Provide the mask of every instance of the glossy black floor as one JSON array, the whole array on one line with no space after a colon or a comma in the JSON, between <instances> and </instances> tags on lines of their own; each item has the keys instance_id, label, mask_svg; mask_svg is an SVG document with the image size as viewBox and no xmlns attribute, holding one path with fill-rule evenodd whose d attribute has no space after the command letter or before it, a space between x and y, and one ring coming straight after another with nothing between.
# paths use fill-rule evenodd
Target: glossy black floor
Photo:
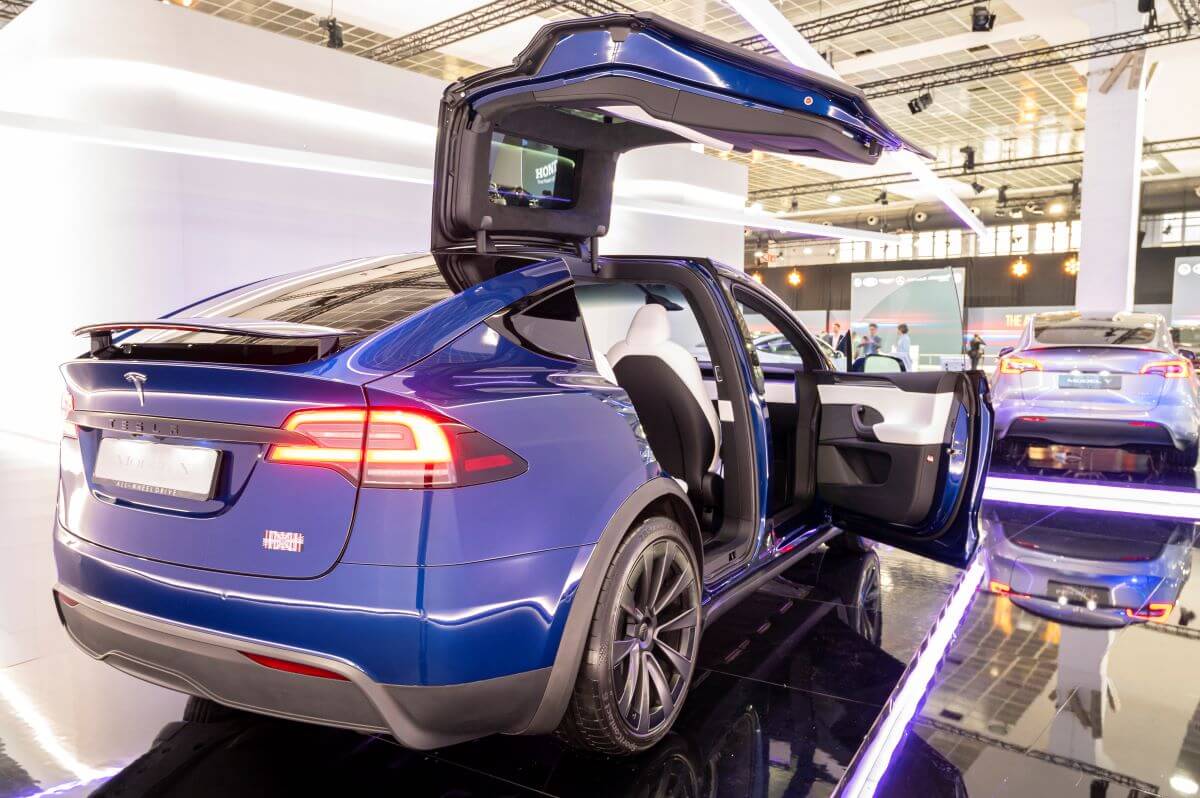
<instances>
[{"instance_id":1,"label":"glossy black floor","mask_svg":"<svg viewBox=\"0 0 1200 798\"><path fill-rule=\"evenodd\" d=\"M0 797L43 795L155 796L411 795L416 796L825 796L833 793L960 578L960 572L891 549L863 555L822 553L768 586L706 630L697 680L676 731L645 756L624 760L584 758L548 739L492 738L428 753L403 750L388 739L239 714L219 722L182 723L182 698L130 679L73 651L37 606L11 593L15 605L0 604ZM891 796L1187 796L1200 789L1200 643L1190 607L1200 604L1189 582L1195 534L1192 522L1012 505L987 507L988 542L979 555L989 568L916 718L912 721L875 794ZM1150 600L1170 599L1167 617L1148 623L1106 611L1097 584L1117 595L1132 579ZM39 501L43 466L26 464L0 498ZM1018 573L1055 584L1064 604L1016 596ZM22 608L43 620L22 627L13 619ZM36 558L37 542L12 550L12 554ZM40 564L19 591L49 574ZM1013 581L1012 595L991 593L1004 579ZM13 574L8 557L0 559L0 579ZM1015 550L1017 566L1004 567Z\"/></svg>"}]
</instances>

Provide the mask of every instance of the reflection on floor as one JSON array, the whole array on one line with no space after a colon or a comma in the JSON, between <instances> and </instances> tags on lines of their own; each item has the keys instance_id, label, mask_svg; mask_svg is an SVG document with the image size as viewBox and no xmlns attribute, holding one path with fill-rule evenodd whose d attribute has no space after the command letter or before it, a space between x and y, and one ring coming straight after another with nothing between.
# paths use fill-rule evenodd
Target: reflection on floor
<instances>
[{"instance_id":1,"label":"reflection on floor","mask_svg":"<svg viewBox=\"0 0 1200 798\"><path fill-rule=\"evenodd\" d=\"M821 554L764 588L705 632L699 673L678 728L662 745L643 757L621 760L584 758L547 739L497 737L427 753L402 750L388 739L235 713L211 723L181 723L184 697L130 678L81 654L65 639L48 597L53 575L49 544L55 452L50 448L6 438L0 441L0 765L0 795L235 796L380 794L479 796L823 796L832 794L949 596L959 572L894 550L859 556ZM989 541L981 551L991 591L978 594L916 719L893 759L879 795L946 796L974 795L1187 796L1200 789L1200 685L1192 659L1200 650L1191 607L1200 606L1190 575L1196 527L1190 523L997 504L984 512Z\"/></svg>"}]
</instances>

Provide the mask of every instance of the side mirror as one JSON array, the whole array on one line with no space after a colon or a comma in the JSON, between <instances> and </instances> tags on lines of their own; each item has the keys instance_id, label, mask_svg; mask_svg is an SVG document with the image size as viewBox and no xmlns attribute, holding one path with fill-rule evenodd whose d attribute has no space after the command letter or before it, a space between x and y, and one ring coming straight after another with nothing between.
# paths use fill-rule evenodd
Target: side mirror
<instances>
[{"instance_id":1,"label":"side mirror","mask_svg":"<svg viewBox=\"0 0 1200 798\"><path fill-rule=\"evenodd\" d=\"M861 371L864 373L896 373L906 371L903 361L898 358L889 355L881 354L871 354L861 359L862 366Z\"/></svg>"},{"instance_id":2,"label":"side mirror","mask_svg":"<svg viewBox=\"0 0 1200 798\"><path fill-rule=\"evenodd\" d=\"M1179 354L1188 360L1195 364L1196 360L1196 354L1193 350L1185 349L1179 349Z\"/></svg>"},{"instance_id":3,"label":"side mirror","mask_svg":"<svg viewBox=\"0 0 1200 798\"><path fill-rule=\"evenodd\" d=\"M1002 357L1014 351L1014 347L1010 346L1007 346L1000 349L997 354L998 357Z\"/></svg>"}]
</instances>

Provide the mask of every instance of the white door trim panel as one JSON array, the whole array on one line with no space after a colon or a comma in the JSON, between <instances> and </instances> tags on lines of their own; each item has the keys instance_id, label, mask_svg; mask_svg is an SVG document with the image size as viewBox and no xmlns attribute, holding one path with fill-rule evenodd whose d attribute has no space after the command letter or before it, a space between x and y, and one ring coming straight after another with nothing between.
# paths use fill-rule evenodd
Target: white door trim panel
<instances>
[{"instance_id":1,"label":"white door trim panel","mask_svg":"<svg viewBox=\"0 0 1200 798\"><path fill-rule=\"evenodd\" d=\"M873 425L872 429L880 442L907 445L923 445L940 444L944 441L946 428L955 402L954 392L936 393L907 392L893 386L836 384L817 386L822 406L841 405L861 405L874 409L882 415L883 421Z\"/></svg>"}]
</instances>

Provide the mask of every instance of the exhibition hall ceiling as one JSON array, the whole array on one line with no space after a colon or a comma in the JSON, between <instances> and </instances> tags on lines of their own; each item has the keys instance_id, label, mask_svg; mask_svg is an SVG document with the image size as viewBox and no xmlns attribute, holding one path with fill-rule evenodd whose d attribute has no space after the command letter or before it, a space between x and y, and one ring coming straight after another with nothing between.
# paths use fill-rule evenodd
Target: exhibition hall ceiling
<instances>
[{"instance_id":1,"label":"exhibition hall ceiling","mask_svg":"<svg viewBox=\"0 0 1200 798\"><path fill-rule=\"evenodd\" d=\"M758 34L723 0L574 0L560 4L534 0L447 0L426 4L369 0L292 0L291 4L265 0L168 0L178 5L323 46L328 37L319 21L332 13L342 26L344 51L448 80L508 62L538 27L550 20L627 8L652 11L726 40L742 41ZM972 32L972 2L940 0L869 2L862 0L782 0L776 3L787 19L801 28L845 12L891 6L913 17L899 21L884 19L865 30L816 41L845 79L860 85L1078 41L1092 36L1077 11L1094 0L994 0L989 5L996 18L992 31ZM963 163L962 147L973 147L978 164L1081 152L1086 120L1086 60L1074 63L978 79L932 89L932 104L919 114L910 113L908 103L919 90L893 94L873 92L872 103L897 131L936 154L936 166L951 170ZM828 182L881 174L846 165L792 160L755 153L747 156L722 154L750 164L750 195L767 209L813 220L874 207L882 187L873 185L827 188ZM1082 172L1081 158L1059 157L1053 164L968 175L942 174L958 182L964 199L992 203L1002 185L1010 196L1067 194ZM1143 175L1150 179L1200 174L1200 151L1148 157ZM1174 64L1186 72L1186 61L1200 57L1200 41L1147 50L1147 64L1155 70ZM1147 113L1146 141L1172 139L1181 113ZM894 183L886 188L891 206L927 198L912 183ZM1169 3L1159 2L1160 19L1175 20Z\"/></svg>"}]
</instances>

